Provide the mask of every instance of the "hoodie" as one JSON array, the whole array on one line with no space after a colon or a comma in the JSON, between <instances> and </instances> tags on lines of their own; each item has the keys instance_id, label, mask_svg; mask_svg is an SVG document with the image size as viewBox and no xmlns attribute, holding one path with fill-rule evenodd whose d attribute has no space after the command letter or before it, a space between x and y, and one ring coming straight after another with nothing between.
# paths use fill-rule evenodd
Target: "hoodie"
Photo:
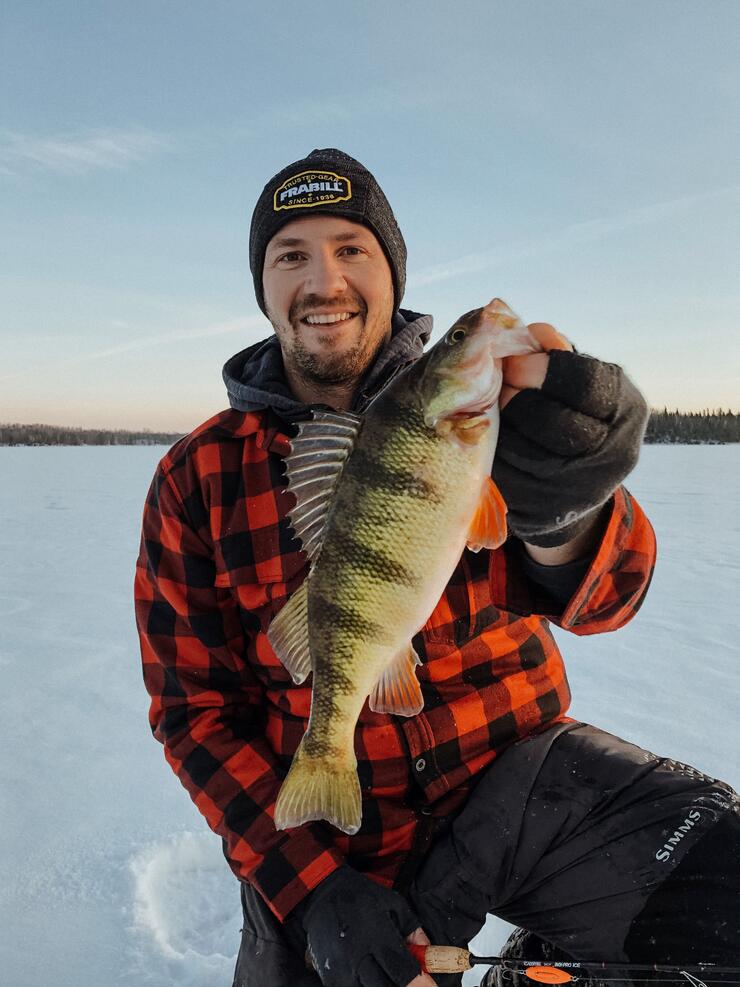
<instances>
[{"instance_id":1,"label":"hoodie","mask_svg":"<svg viewBox=\"0 0 740 987\"><path fill-rule=\"evenodd\" d=\"M222 374L231 407L240 411L253 411L269 408L286 421L299 421L310 417L311 407L297 400L291 391L285 376L281 350L277 337L273 335L268 338L250 346L231 357L224 366ZM421 356L432 331L432 316L401 309L393 317L391 339L379 353L360 382L350 410L360 412L366 408L372 398L402 370Z\"/></svg>"}]
</instances>

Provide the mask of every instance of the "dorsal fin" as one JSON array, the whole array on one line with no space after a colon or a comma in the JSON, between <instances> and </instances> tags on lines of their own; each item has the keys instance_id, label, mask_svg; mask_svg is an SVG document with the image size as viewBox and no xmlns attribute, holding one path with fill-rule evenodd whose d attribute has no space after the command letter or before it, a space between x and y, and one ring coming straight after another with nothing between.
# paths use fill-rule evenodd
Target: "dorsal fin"
<instances>
[{"instance_id":1,"label":"dorsal fin","mask_svg":"<svg viewBox=\"0 0 740 987\"><path fill-rule=\"evenodd\" d=\"M289 520L311 562L315 562L322 544L326 516L345 462L352 450L361 424L361 418L349 412L316 411L312 420L300 423L298 436L290 441L291 450L285 460L289 491L296 497L296 506L289 511Z\"/></svg>"}]
</instances>

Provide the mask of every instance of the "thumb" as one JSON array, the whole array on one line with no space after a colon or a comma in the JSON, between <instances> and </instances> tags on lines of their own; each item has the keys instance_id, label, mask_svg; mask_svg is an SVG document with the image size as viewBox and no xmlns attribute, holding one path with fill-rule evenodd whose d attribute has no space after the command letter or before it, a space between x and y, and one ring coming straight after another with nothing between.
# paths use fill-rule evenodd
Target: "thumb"
<instances>
[{"instance_id":1,"label":"thumb","mask_svg":"<svg viewBox=\"0 0 740 987\"><path fill-rule=\"evenodd\" d=\"M502 410L509 402L513 397L520 393L520 389L515 387L504 384L501 389L499 400L499 408Z\"/></svg>"},{"instance_id":2,"label":"thumb","mask_svg":"<svg viewBox=\"0 0 740 987\"><path fill-rule=\"evenodd\" d=\"M566 337L556 330L551 324L543 323L534 323L527 325L530 333L543 351L548 352L552 350L563 350L572 351L573 347Z\"/></svg>"},{"instance_id":3,"label":"thumb","mask_svg":"<svg viewBox=\"0 0 740 987\"><path fill-rule=\"evenodd\" d=\"M423 929L419 927L406 937L406 942L410 944L427 946L430 945L430 941ZM436 982L429 974L423 972L413 979L406 987L436 987Z\"/></svg>"},{"instance_id":4,"label":"thumb","mask_svg":"<svg viewBox=\"0 0 740 987\"><path fill-rule=\"evenodd\" d=\"M406 942L415 945L431 945L430 941L427 935L421 927L419 927L406 937Z\"/></svg>"}]
</instances>

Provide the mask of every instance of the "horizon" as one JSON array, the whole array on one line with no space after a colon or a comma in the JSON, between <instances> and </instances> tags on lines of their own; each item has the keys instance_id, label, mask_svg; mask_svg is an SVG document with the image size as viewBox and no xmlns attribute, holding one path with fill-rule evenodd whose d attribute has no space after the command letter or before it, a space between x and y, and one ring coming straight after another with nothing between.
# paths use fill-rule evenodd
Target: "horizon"
<instances>
[{"instance_id":1,"label":"horizon","mask_svg":"<svg viewBox=\"0 0 740 987\"><path fill-rule=\"evenodd\" d=\"M155 428L146 426L139 428L131 428L120 426L80 425L63 423L41 422L0 421L0 429L6 427L64 429L74 431L98 431L106 433L157 434L183 437L192 430L184 431L162 427ZM706 408L688 411L683 409L672 407L658 407L650 406L650 414L676 414L684 416L698 415L715 416L740 416L740 410L735 410L731 408Z\"/></svg>"},{"instance_id":2,"label":"horizon","mask_svg":"<svg viewBox=\"0 0 740 987\"><path fill-rule=\"evenodd\" d=\"M0 419L67 427L188 432L228 406L220 369L229 357L272 332L255 302L248 264L249 220L258 195L271 175L316 147L338 146L370 168L389 199L409 248L405 309L435 314L434 341L463 312L500 296L528 322L550 321L582 351L623 366L653 408L676 407L686 412L739 406L740 134L739 5L730 1L631 0L596 7L582 0L462 0L453 14L412 0L400 8L387 0L343 10L332 57L323 59L329 4L315 5L309 18L294 0L277 9L228 4L206 10L165 3L37 4L11 0L5 5L0 66L6 116L0 136L4 268L0 281Z\"/></svg>"}]
</instances>

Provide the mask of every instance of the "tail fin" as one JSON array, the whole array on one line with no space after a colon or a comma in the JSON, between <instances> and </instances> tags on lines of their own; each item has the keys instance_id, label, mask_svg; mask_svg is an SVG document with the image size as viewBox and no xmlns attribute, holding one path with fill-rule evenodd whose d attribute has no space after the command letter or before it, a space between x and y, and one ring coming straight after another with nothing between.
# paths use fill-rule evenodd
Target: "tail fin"
<instances>
[{"instance_id":1,"label":"tail fin","mask_svg":"<svg viewBox=\"0 0 740 987\"><path fill-rule=\"evenodd\" d=\"M325 820L349 835L355 834L361 826L361 795L355 760L350 763L338 763L335 757L313 757L305 753L302 740L277 798L274 818L276 829L292 828L312 820Z\"/></svg>"}]
</instances>

